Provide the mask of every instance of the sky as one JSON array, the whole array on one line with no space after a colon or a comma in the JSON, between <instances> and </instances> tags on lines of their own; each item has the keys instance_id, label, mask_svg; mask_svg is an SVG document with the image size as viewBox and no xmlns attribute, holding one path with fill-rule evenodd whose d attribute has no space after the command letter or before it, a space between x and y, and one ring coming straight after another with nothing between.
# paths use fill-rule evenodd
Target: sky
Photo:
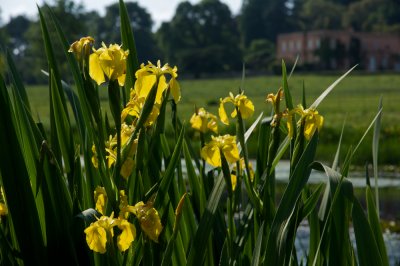
<instances>
[{"instance_id":1,"label":"sky","mask_svg":"<svg viewBox=\"0 0 400 266\"><path fill-rule=\"evenodd\" d=\"M184 1L182 0L138 0L139 5L144 8L150 13L152 18L155 23L155 29L164 21L169 21L173 16L176 8L179 3ZM1 12L0 14L2 23L6 23L10 18L11 16L15 16L21 14L26 14L31 17L35 17L37 14L36 3L41 5L46 1L40 0L0 0L0 8ZM82 3L87 11L95 10L102 14L105 12L105 6L106 6L118 1L116 0L73 0L77 3ZM242 0L219 0L229 6L233 14L237 14L239 11L241 6ZM200 0L188 0L192 3L196 3ZM52 2L52 0L48 0L45 2Z\"/></svg>"}]
</instances>

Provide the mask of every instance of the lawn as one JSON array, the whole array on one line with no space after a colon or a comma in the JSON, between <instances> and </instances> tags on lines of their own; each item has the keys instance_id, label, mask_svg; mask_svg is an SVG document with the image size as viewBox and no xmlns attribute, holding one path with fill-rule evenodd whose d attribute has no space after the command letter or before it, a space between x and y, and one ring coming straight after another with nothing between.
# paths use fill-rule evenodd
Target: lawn
<instances>
[{"instance_id":1,"label":"lawn","mask_svg":"<svg viewBox=\"0 0 400 266\"><path fill-rule=\"evenodd\" d=\"M382 135L380 149L380 158L383 163L399 164L393 160L399 152L394 148L398 144L398 137L400 133L400 75L391 74L373 75L351 74L341 82L321 104L318 109L325 119L324 129L321 134L325 145L318 148L322 158L328 160L333 157L343 122L347 116L344 146L356 143L376 114L380 97L382 96L383 102ZM240 77L237 78L187 80L180 80L182 96L178 111L182 120L188 121L194 111L194 106L203 107L217 115L219 98L227 96L230 91L236 93L242 82ZM279 76L246 77L243 85L246 94L254 103L256 110L254 118L261 112L268 114L271 110L271 106L265 103L265 98L268 93L275 93L280 86L281 80ZM301 102L303 81L306 89L307 105L311 104L325 89L339 77L334 75L314 75L294 74L289 81L291 92L296 104ZM28 91L33 112L38 115L46 127L49 123L49 104L47 86L29 86ZM363 165L366 160L370 160L370 143L369 139L361 150L358 162ZM107 91L105 87L104 90L100 90L100 96L103 100L103 108L108 109L107 96Z\"/></svg>"}]
</instances>

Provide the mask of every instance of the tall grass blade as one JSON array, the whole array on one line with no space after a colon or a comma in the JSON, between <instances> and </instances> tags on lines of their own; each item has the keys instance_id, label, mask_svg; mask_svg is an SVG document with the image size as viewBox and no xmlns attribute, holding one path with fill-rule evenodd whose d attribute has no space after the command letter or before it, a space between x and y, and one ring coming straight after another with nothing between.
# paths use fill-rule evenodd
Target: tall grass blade
<instances>
[{"instance_id":1,"label":"tall grass blade","mask_svg":"<svg viewBox=\"0 0 400 266\"><path fill-rule=\"evenodd\" d=\"M383 237L383 233L381 227L378 214L377 213L376 206L373 199L374 197L370 186L366 186L366 197L367 207L368 221L370 226L381 257L383 266L388 266L389 264L386 247L385 244Z\"/></svg>"},{"instance_id":2,"label":"tall grass blade","mask_svg":"<svg viewBox=\"0 0 400 266\"><path fill-rule=\"evenodd\" d=\"M293 109L293 105L292 98L289 88L287 74L286 66L284 61L282 59L282 80L285 102L286 102L286 106L289 110L289 111Z\"/></svg>"},{"instance_id":3,"label":"tall grass blade","mask_svg":"<svg viewBox=\"0 0 400 266\"><path fill-rule=\"evenodd\" d=\"M311 164L314 158L317 146L318 139L318 135L316 132L305 149L289 180L289 182L282 197L281 202L278 208L271 227L271 231L268 238L266 254L265 260L272 265L282 265L285 259L288 229L286 226L288 226L290 222L290 218L297 215L292 216L296 209L293 208L298 200L302 190L308 180L311 170L310 164Z\"/></svg>"},{"instance_id":4,"label":"tall grass blade","mask_svg":"<svg viewBox=\"0 0 400 266\"><path fill-rule=\"evenodd\" d=\"M17 90L27 110L29 111L31 110L30 105L25 87L24 86L21 78L18 72L11 55L9 51L7 51L6 55L7 59L7 63L9 70L11 74L11 78L12 82Z\"/></svg>"},{"instance_id":5,"label":"tall grass blade","mask_svg":"<svg viewBox=\"0 0 400 266\"><path fill-rule=\"evenodd\" d=\"M125 94L128 98L130 94L130 89L134 87L135 79L136 81L135 74L139 68L139 64L137 56L137 52L133 33L131 27L131 23L130 23L127 10L123 0L119 0L120 19L121 23L121 33L122 45L125 50L129 50L129 55L127 59L127 65L125 85Z\"/></svg>"},{"instance_id":6,"label":"tall grass blade","mask_svg":"<svg viewBox=\"0 0 400 266\"><path fill-rule=\"evenodd\" d=\"M171 158L169 162L166 170L162 179L158 190L156 199L154 205L156 209L160 207L164 201L167 194L168 194L168 190L174 176L174 172L179 160L180 160L180 156L182 148L185 129L185 127L182 127L181 131L173 152Z\"/></svg>"},{"instance_id":7,"label":"tall grass blade","mask_svg":"<svg viewBox=\"0 0 400 266\"><path fill-rule=\"evenodd\" d=\"M253 254L252 261L252 266L256 266L260 265L260 260L262 241L263 243L264 229L264 222L263 222L260 227L260 229L257 238L256 243Z\"/></svg>"},{"instance_id":8,"label":"tall grass blade","mask_svg":"<svg viewBox=\"0 0 400 266\"><path fill-rule=\"evenodd\" d=\"M381 113L382 111L382 107L375 116L373 120L371 122L367 129L365 131L363 135L354 149L352 153L352 155L353 157L355 153L359 147L370 130L375 123L375 121L379 118L380 118Z\"/></svg>"},{"instance_id":9,"label":"tall grass blade","mask_svg":"<svg viewBox=\"0 0 400 266\"><path fill-rule=\"evenodd\" d=\"M299 55L297 55L294 63L291 69L290 73L288 77L288 81L290 79L297 65L299 59ZM303 106L305 106L304 104Z\"/></svg>"},{"instance_id":10,"label":"tall grass blade","mask_svg":"<svg viewBox=\"0 0 400 266\"><path fill-rule=\"evenodd\" d=\"M193 239L187 259L188 265L202 264L207 246L213 224L221 197L225 187L225 183L224 178L221 172L215 182L214 186L208 201L207 206L203 215L199 223L198 229Z\"/></svg>"},{"instance_id":11,"label":"tall grass blade","mask_svg":"<svg viewBox=\"0 0 400 266\"><path fill-rule=\"evenodd\" d=\"M196 173L193 165L188 146L187 145L186 141L184 141L183 146L183 151L185 160L188 179L192 193L191 194L191 198L193 198L195 208L200 217L204 211L206 202L206 198L204 188L203 182L199 180L199 178Z\"/></svg>"},{"instance_id":12,"label":"tall grass blade","mask_svg":"<svg viewBox=\"0 0 400 266\"><path fill-rule=\"evenodd\" d=\"M360 266L367 265L384 265L376 242L374 236L373 232L371 228L360 204L357 199L354 198L352 212L353 223L355 236L357 247L358 261Z\"/></svg>"},{"instance_id":13,"label":"tall grass blade","mask_svg":"<svg viewBox=\"0 0 400 266\"><path fill-rule=\"evenodd\" d=\"M44 258L46 257L45 245L38 214L28 174L23 156L23 150L17 138L17 129L12 119L13 115L12 107L3 78L0 76L0 121L2 121L2 130L0 130L0 143L1 147L13 147L5 152L0 152L0 162L1 182L3 186L8 206L9 216L13 225L23 261L34 264L41 265L46 265L47 263Z\"/></svg>"},{"instance_id":14,"label":"tall grass blade","mask_svg":"<svg viewBox=\"0 0 400 266\"><path fill-rule=\"evenodd\" d=\"M376 120L374 125L374 129L372 147L373 167L374 174L375 188L375 195L376 209L378 217L380 217L379 197L378 176L378 161L379 141L381 122L382 112L380 112L379 115ZM378 111L383 109L382 102L382 98L381 96L379 103Z\"/></svg>"},{"instance_id":15,"label":"tall grass blade","mask_svg":"<svg viewBox=\"0 0 400 266\"><path fill-rule=\"evenodd\" d=\"M311 108L316 109L318 106L324 99L336 86L338 84L356 67L358 66L356 65L349 70L334 82L316 99L310 107Z\"/></svg>"},{"instance_id":16,"label":"tall grass blade","mask_svg":"<svg viewBox=\"0 0 400 266\"><path fill-rule=\"evenodd\" d=\"M348 210L349 204L347 201L343 203L344 199L351 200L353 197L353 188L351 183L339 173L331 168L319 162L312 163L312 168L316 170L325 172L328 178L327 187L325 191L323 199L321 203L319 214L320 219L324 221L319 243L318 244L312 265L315 266L321 255L327 256L325 257L333 263L338 263L343 264L342 260L347 262L352 257L348 254L352 253L352 248L348 238L348 225L349 215ZM326 230L328 230L328 226L331 231L333 230L335 238L331 238L325 239ZM322 246L332 245L333 242L334 246L329 246L328 250L321 251ZM332 250L336 250L337 254L331 254ZM337 221L332 220L336 217ZM347 254L342 256L343 252ZM328 242L332 240L332 244Z\"/></svg>"},{"instance_id":17,"label":"tall grass blade","mask_svg":"<svg viewBox=\"0 0 400 266\"><path fill-rule=\"evenodd\" d=\"M341 132L339 140L337 149L335 155L334 160L332 164L332 169L336 171L337 168L339 163L339 158L341 146L343 135L345 125L346 121L346 117L343 123Z\"/></svg>"}]
</instances>

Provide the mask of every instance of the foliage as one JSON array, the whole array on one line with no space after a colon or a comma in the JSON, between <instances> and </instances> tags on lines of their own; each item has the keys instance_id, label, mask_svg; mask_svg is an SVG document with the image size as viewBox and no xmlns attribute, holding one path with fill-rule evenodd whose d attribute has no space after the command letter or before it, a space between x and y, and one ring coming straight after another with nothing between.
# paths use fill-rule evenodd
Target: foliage
<instances>
[{"instance_id":1,"label":"foliage","mask_svg":"<svg viewBox=\"0 0 400 266\"><path fill-rule=\"evenodd\" d=\"M93 39L85 37L70 45L52 11L48 9L47 18L39 8L40 23L48 67L48 87L50 103L50 130L48 135L42 124L33 119L26 90L10 58L8 62L12 85L8 86L0 75L0 120L4 126L0 133L0 145L10 149L0 155L1 204L0 209L0 260L3 265L22 264L49 265L59 264L110 265L135 265L142 264L181 265L214 264L295 265L302 263L296 254L295 237L301 222L308 221L310 228L310 242L304 263L316 265L372 264L389 265L373 196L369 184L366 191L368 213L366 217L358 199L354 198L353 187L347 176L354 155L370 129L375 125L373 153L376 158L381 108L355 147L350 148L339 170L340 140L332 167L314 160L324 118L317 110L321 102L352 69L335 81L310 105L306 103L305 92L298 106L291 94L286 67L283 62L281 88L266 97L272 111L270 117L259 113L242 86L237 93L220 99L219 118L225 124L229 123L225 103L234 109L229 115L236 128L234 135L213 134L215 126L200 127L201 151L194 148L177 113L181 96L177 67L156 63L137 66L136 51L125 4L120 0L121 39L127 41L124 47L115 44L92 50ZM290 165L287 184L280 202L276 202L275 168L285 152L289 153ZM55 54L56 48L64 52L74 79L74 87L66 83ZM247 141L254 131L258 127L257 165L253 168L249 160ZM312 169L326 173L327 181L312 189L307 183ZM110 114L100 108L99 91L107 88L97 86L106 81L109 96ZM49 32L50 20L62 46L57 46ZM351 220L354 227L357 252L351 243L349 230ZM79 137L76 141L72 136L71 120L77 124ZM246 122L255 112L258 118L246 129ZM171 126L175 134L167 138L165 128ZM173 150L168 147L168 140L174 143Z\"/></svg>"},{"instance_id":2,"label":"foliage","mask_svg":"<svg viewBox=\"0 0 400 266\"><path fill-rule=\"evenodd\" d=\"M238 30L234 19L227 5L219 1L209 0L194 5L189 2L183 2L178 5L174 16L170 22L162 24L157 34L159 39L160 46L168 61L180 65L182 70L191 72L198 76L202 73L211 73L241 69L241 52L239 48Z\"/></svg>"},{"instance_id":3,"label":"foliage","mask_svg":"<svg viewBox=\"0 0 400 266\"><path fill-rule=\"evenodd\" d=\"M138 49L138 62L144 63L148 60L155 61L160 58L166 61L179 65L186 75L193 75L197 77L204 73L215 75L222 73L239 72L244 61L250 68L263 70L280 65L274 61L275 50L270 44L275 44L277 35L282 33L323 29L388 32L396 33L400 31L400 4L394 0L292 0L280 1L244 0L239 14L233 15L227 6L219 0L206 0L195 4L184 2L179 4L171 21L163 23L158 29L154 28L153 19L148 12L136 2L126 2L127 15L135 32L135 42ZM23 15L19 15L0 25L0 45L7 47L14 57L17 68L26 82L30 84L42 84L47 81L40 71L46 68L40 34L40 27L36 18L28 18ZM99 41L121 43L118 8L118 3L107 5L104 16L96 11L86 11L84 4L77 4L71 0L52 0L47 3L62 22L67 38L71 40L79 38L83 32ZM360 64L359 52L352 51L345 55L351 63ZM60 62L65 60L62 54L56 50L56 56ZM49 33L54 36L54 28L49 21ZM59 67L66 71L67 63ZM47 11L43 9L44 17Z\"/></svg>"},{"instance_id":4,"label":"foliage","mask_svg":"<svg viewBox=\"0 0 400 266\"><path fill-rule=\"evenodd\" d=\"M243 3L240 20L240 24L242 35L242 42L244 47L248 47L254 39L266 39L274 43L278 34L289 31L289 9L286 5L285 1L274 0L270 1L256 0L245 0Z\"/></svg>"},{"instance_id":5,"label":"foliage","mask_svg":"<svg viewBox=\"0 0 400 266\"><path fill-rule=\"evenodd\" d=\"M270 65L274 58L275 52L275 44L265 39L259 39L257 40L253 40L250 45L248 49L245 50L244 57L244 62L246 63L246 67L256 70L267 70L269 65Z\"/></svg>"}]
</instances>

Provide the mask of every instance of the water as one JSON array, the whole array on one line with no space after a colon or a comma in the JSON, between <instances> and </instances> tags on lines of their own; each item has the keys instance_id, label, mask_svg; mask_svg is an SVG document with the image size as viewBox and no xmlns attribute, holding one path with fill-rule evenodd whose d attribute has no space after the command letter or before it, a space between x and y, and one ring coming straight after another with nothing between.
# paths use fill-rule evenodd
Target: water
<instances>
[{"instance_id":1,"label":"water","mask_svg":"<svg viewBox=\"0 0 400 266\"><path fill-rule=\"evenodd\" d=\"M385 231L383 236L387 251L389 260L389 265L400 265L400 234L393 233L388 231ZM298 228L295 243L297 253L297 257L301 260L306 261L307 250L309 245L309 240L310 230L307 222L303 222ZM356 247L355 236L353 228L349 228L350 238L354 248ZM355 248L355 252L357 252L356 248Z\"/></svg>"},{"instance_id":2,"label":"water","mask_svg":"<svg viewBox=\"0 0 400 266\"><path fill-rule=\"evenodd\" d=\"M400 234L387 231L385 231L383 235L387 250L390 265L400 265ZM298 259L305 261L306 256L309 243L309 238L310 230L307 221L305 221L299 226L295 242ZM391 173L379 173L378 180L378 186L380 189L387 188L396 190L400 190L400 175ZM289 179L289 161L280 161L276 167L276 181L283 183L287 183ZM351 172L348 178L352 183L355 189L366 188L366 183L365 174L360 172ZM311 184L326 183L328 179L325 173L313 170L308 181ZM397 202L393 204L395 208L383 208L390 212L390 214L385 216L398 216L398 202L400 197L393 199ZM350 237L356 252L356 246L354 232L353 228L349 228ZM186 174L185 169L186 169L184 159L182 163L184 174ZM208 165L206 171L213 169ZM255 161L252 161L253 168L255 169ZM374 185L374 181L373 178L371 179L372 185ZM385 215L381 210L381 214Z\"/></svg>"},{"instance_id":3,"label":"water","mask_svg":"<svg viewBox=\"0 0 400 266\"><path fill-rule=\"evenodd\" d=\"M391 187L395 187L400 188L400 177L398 174L386 173L380 173L378 177L378 188ZM287 182L289 179L289 161L280 161L276 168L276 180L278 181ZM352 182L354 188L358 188L367 186L366 185L365 173L355 172L351 172L349 175L348 180ZM309 183L316 184L323 182L324 184L327 180L326 173L312 170L310 177L308 181ZM372 186L374 184L373 176L371 177Z\"/></svg>"}]
</instances>

